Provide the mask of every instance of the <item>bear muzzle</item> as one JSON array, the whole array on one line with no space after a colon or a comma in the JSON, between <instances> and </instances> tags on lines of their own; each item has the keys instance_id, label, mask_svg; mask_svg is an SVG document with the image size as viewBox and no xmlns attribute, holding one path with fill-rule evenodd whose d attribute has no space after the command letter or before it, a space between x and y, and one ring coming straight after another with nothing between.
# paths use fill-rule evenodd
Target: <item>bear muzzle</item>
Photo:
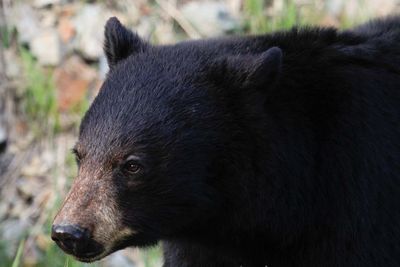
<instances>
[{"instance_id":1,"label":"bear muzzle","mask_svg":"<svg viewBox=\"0 0 400 267\"><path fill-rule=\"evenodd\" d=\"M99 255L103 254L104 250L104 247L93 239L89 230L81 227L77 225L69 224L59 224L52 226L52 230L51 237L62 250L68 254L70 254L82 261L87 261L87 262L95 260Z\"/></svg>"}]
</instances>

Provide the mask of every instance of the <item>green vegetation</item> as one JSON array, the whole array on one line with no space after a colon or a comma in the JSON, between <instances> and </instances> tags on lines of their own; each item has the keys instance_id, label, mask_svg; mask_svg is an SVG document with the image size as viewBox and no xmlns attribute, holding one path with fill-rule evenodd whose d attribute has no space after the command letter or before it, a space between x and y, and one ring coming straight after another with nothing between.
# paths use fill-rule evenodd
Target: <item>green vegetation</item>
<instances>
[{"instance_id":1,"label":"green vegetation","mask_svg":"<svg viewBox=\"0 0 400 267\"><path fill-rule=\"evenodd\" d=\"M17 253L14 260L12 264L12 267L18 267L20 264L22 253L24 246L25 240L21 240L18 248Z\"/></svg>"},{"instance_id":2,"label":"green vegetation","mask_svg":"<svg viewBox=\"0 0 400 267\"><path fill-rule=\"evenodd\" d=\"M145 267L149 267L160 266L162 262L161 263L162 256L162 252L160 247L158 246L156 247L149 248L147 249L142 251L143 262L144 262Z\"/></svg>"},{"instance_id":3,"label":"green vegetation","mask_svg":"<svg viewBox=\"0 0 400 267\"><path fill-rule=\"evenodd\" d=\"M89 266L88 264L78 262L71 257L66 255L66 254L59 249L56 245L52 244L51 244L47 250L45 251L44 256L41 261L37 264L37 266L44 267L81 267ZM99 265L95 263L90 265L90 266L94 267L100 266Z\"/></svg>"},{"instance_id":4,"label":"green vegetation","mask_svg":"<svg viewBox=\"0 0 400 267\"><path fill-rule=\"evenodd\" d=\"M19 51L21 57L25 80L25 87L23 99L24 103L23 104L27 118L31 121L31 128L36 135L42 134L48 130L56 131L59 126L59 122L56 99L56 90L52 80L51 72L47 73L37 65L36 61L31 53L25 48L21 47Z\"/></svg>"},{"instance_id":5,"label":"green vegetation","mask_svg":"<svg viewBox=\"0 0 400 267\"><path fill-rule=\"evenodd\" d=\"M264 12L265 8L264 10L265 1L261 0L246 0L244 3L244 9L246 16L245 27L250 33L254 33L265 32L268 30L268 22L266 18Z\"/></svg>"},{"instance_id":6,"label":"green vegetation","mask_svg":"<svg viewBox=\"0 0 400 267\"><path fill-rule=\"evenodd\" d=\"M246 31L253 34L269 32L277 30L289 29L295 25L299 24L298 15L297 9L294 0L286 0L281 11L273 16L268 16L266 13L266 5L264 0L246 0L244 3L244 11L246 16L246 20L244 24Z\"/></svg>"},{"instance_id":7,"label":"green vegetation","mask_svg":"<svg viewBox=\"0 0 400 267\"><path fill-rule=\"evenodd\" d=\"M0 240L0 260L1 258L0 267L2 267L11 266L12 262L12 259L9 258L6 252L6 246L5 242Z\"/></svg>"},{"instance_id":8,"label":"green vegetation","mask_svg":"<svg viewBox=\"0 0 400 267\"><path fill-rule=\"evenodd\" d=\"M1 39L0 40L2 41L1 44L3 47L8 48L10 46L11 38L11 33L10 29L9 29L4 25L0 25L0 35Z\"/></svg>"},{"instance_id":9,"label":"green vegetation","mask_svg":"<svg viewBox=\"0 0 400 267\"><path fill-rule=\"evenodd\" d=\"M257 34L270 32L280 30L290 29L294 26L317 25L322 21L324 14L320 12L313 12L309 8L308 13L301 13L302 10L300 6L297 6L295 0L282 0L283 4L281 8L272 9L267 12L267 1L263 0L244 0L244 13L245 17L244 28L246 33ZM362 23L372 16L371 11L364 9L366 10L360 10L355 17L350 17L343 11L339 18L339 22L342 28L348 28L353 26L358 23ZM361 4L366 0L360 0L360 8L362 9L365 5Z\"/></svg>"}]
</instances>

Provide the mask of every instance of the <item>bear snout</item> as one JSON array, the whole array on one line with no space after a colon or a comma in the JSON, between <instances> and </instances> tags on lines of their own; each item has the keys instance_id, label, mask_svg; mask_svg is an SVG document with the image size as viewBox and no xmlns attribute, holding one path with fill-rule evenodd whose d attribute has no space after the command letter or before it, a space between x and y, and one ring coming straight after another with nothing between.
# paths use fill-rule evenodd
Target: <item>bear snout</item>
<instances>
[{"instance_id":1,"label":"bear snout","mask_svg":"<svg viewBox=\"0 0 400 267\"><path fill-rule=\"evenodd\" d=\"M87 259L88 261L92 258L97 256L103 253L104 247L100 244L91 238L91 233L89 229L80 227L81 226L70 224L57 224L52 226L51 237L62 250L69 254L73 255L78 258L83 259Z\"/></svg>"},{"instance_id":2,"label":"bear snout","mask_svg":"<svg viewBox=\"0 0 400 267\"><path fill-rule=\"evenodd\" d=\"M102 173L93 173L92 169L86 166L81 166L80 173L75 180L60 209L53 221L53 225L51 231L51 236L54 242L65 252L72 255L78 260L86 262L91 262L101 258L111 252L118 243L126 238L135 231L127 231L122 223L121 216L116 203L112 188L112 184L108 182L110 178Z\"/></svg>"}]
</instances>

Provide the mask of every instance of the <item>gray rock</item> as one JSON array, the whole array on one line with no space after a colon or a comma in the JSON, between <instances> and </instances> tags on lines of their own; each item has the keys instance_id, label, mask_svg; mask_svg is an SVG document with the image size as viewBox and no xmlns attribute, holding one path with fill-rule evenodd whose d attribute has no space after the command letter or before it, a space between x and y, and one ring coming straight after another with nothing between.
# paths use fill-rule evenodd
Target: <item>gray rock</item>
<instances>
[{"instance_id":1,"label":"gray rock","mask_svg":"<svg viewBox=\"0 0 400 267\"><path fill-rule=\"evenodd\" d=\"M10 17L11 22L16 28L18 32L18 38L19 42L25 44L29 44L31 40L35 37L40 30L40 24L39 20L38 15L30 5L24 4L13 5L15 6L11 12L12 14Z\"/></svg>"},{"instance_id":2,"label":"gray rock","mask_svg":"<svg viewBox=\"0 0 400 267\"><path fill-rule=\"evenodd\" d=\"M105 23L109 16L102 6L94 4L90 4L83 6L77 15L74 20L76 31L76 37L75 48L82 53L85 58L92 60L97 60L101 56L103 52L102 47L104 30L103 30Z\"/></svg>"},{"instance_id":3,"label":"gray rock","mask_svg":"<svg viewBox=\"0 0 400 267\"><path fill-rule=\"evenodd\" d=\"M108 65L107 60L104 54L100 57L99 62L99 77L101 80L105 80L107 74L109 70L109 66Z\"/></svg>"},{"instance_id":4,"label":"gray rock","mask_svg":"<svg viewBox=\"0 0 400 267\"><path fill-rule=\"evenodd\" d=\"M150 40L151 38L151 36L154 30L155 25L154 20L154 18L150 17L143 17L140 21L140 22L135 28L135 30L139 35L140 36L146 40Z\"/></svg>"},{"instance_id":5,"label":"gray rock","mask_svg":"<svg viewBox=\"0 0 400 267\"><path fill-rule=\"evenodd\" d=\"M157 27L155 27L154 35L154 39L160 44L169 44L174 43L176 37L175 37L172 24L164 23L159 23Z\"/></svg>"},{"instance_id":6,"label":"gray rock","mask_svg":"<svg viewBox=\"0 0 400 267\"><path fill-rule=\"evenodd\" d=\"M1 201L0 204L0 221L2 221L6 216L8 212L8 203L4 202L6 201ZM1 183L1 179L0 177L0 181Z\"/></svg>"},{"instance_id":7,"label":"gray rock","mask_svg":"<svg viewBox=\"0 0 400 267\"><path fill-rule=\"evenodd\" d=\"M3 198L3 194L6 190L4 189L6 188L5 183L7 182L6 178L6 174L7 176L9 175L8 171L11 163L13 159L13 155L10 153L5 152L5 153L0 154L0 204L0 222L4 216L8 213L8 202L7 204L4 199L1 199L2 196ZM7 207L7 208L3 208L6 207Z\"/></svg>"},{"instance_id":8,"label":"gray rock","mask_svg":"<svg viewBox=\"0 0 400 267\"><path fill-rule=\"evenodd\" d=\"M112 16L116 16L125 26L131 24L131 21L135 21L135 13L131 20L125 13L112 10L99 3L93 4L86 4L81 7L72 22L73 22L76 33L74 44L74 49L80 52L84 58L91 60L98 60L103 53L104 27L108 19Z\"/></svg>"},{"instance_id":9,"label":"gray rock","mask_svg":"<svg viewBox=\"0 0 400 267\"><path fill-rule=\"evenodd\" d=\"M4 51L4 56L6 64L5 65L5 70L7 77L12 78L16 78L20 76L21 74L22 69L20 63L20 61L15 53L12 49L9 49Z\"/></svg>"},{"instance_id":10,"label":"gray rock","mask_svg":"<svg viewBox=\"0 0 400 267\"><path fill-rule=\"evenodd\" d=\"M17 182L16 186L20 196L25 200L29 199L30 198L34 198L40 194L43 190L43 187L46 186L44 179L20 177Z\"/></svg>"},{"instance_id":11,"label":"gray rock","mask_svg":"<svg viewBox=\"0 0 400 267\"><path fill-rule=\"evenodd\" d=\"M2 241L6 244L7 244L7 247L5 247L5 251L8 256L13 257L15 254L18 246L21 239L26 233L31 224L26 220L23 220L11 219L9 220L3 221L0 226L0 236Z\"/></svg>"},{"instance_id":12,"label":"gray rock","mask_svg":"<svg viewBox=\"0 0 400 267\"><path fill-rule=\"evenodd\" d=\"M50 151L46 150L42 150L40 154L36 154L21 166L20 173L22 176L36 178L34 177L39 177L44 176L50 171L55 161L55 159L53 155ZM23 182L22 181L23 186L24 184L28 184L30 182L28 180L24 180L21 178ZM32 186L28 186L28 191L29 189ZM31 188L32 190L35 188Z\"/></svg>"},{"instance_id":13,"label":"gray rock","mask_svg":"<svg viewBox=\"0 0 400 267\"><path fill-rule=\"evenodd\" d=\"M50 5L61 4L66 1L60 0L34 0L33 2L33 6L37 8L42 8Z\"/></svg>"},{"instance_id":14,"label":"gray rock","mask_svg":"<svg viewBox=\"0 0 400 267\"><path fill-rule=\"evenodd\" d=\"M53 66L57 65L61 62L62 56L62 50L61 43L60 39L56 30L52 28L42 29L41 31L37 32L35 37L31 41L30 46L31 44L31 51L35 57L37 57L39 64L49 66Z\"/></svg>"},{"instance_id":15,"label":"gray rock","mask_svg":"<svg viewBox=\"0 0 400 267\"><path fill-rule=\"evenodd\" d=\"M194 1L186 4L181 7L181 11L185 18L198 30L201 35L209 37L213 36L217 36L234 30L239 27L239 23L238 19L233 16L230 11L228 7L225 3L221 2L201 1Z\"/></svg>"},{"instance_id":16,"label":"gray rock","mask_svg":"<svg viewBox=\"0 0 400 267\"><path fill-rule=\"evenodd\" d=\"M48 10L42 10L40 13L41 17L40 24L42 28L55 28L58 22L59 17L58 16L52 9Z\"/></svg>"},{"instance_id":17,"label":"gray rock","mask_svg":"<svg viewBox=\"0 0 400 267\"><path fill-rule=\"evenodd\" d=\"M123 251L117 251L106 258L105 262L107 267L136 267L137 265L135 264L129 259L125 256Z\"/></svg>"}]
</instances>

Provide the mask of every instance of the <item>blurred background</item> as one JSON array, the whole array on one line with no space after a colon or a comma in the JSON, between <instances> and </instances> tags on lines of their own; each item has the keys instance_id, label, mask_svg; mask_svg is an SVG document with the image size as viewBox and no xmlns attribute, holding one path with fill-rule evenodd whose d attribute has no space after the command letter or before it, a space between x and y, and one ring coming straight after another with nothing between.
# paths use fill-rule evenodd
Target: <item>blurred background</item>
<instances>
[{"instance_id":1,"label":"blurred background","mask_svg":"<svg viewBox=\"0 0 400 267\"><path fill-rule=\"evenodd\" d=\"M128 27L136 31L143 37L157 44L174 43L181 40L235 34L254 34L289 28L295 25L317 25L347 28L375 17L391 14L400 14L400 0L227 0L223 1L179 0L82 0L78 1L64 0L0 0L0 199L0 267L7 266L85 266L62 253L52 242L49 235L51 222L65 195L77 170L71 150L76 139L80 119L97 93L108 70L102 50L104 23L111 16L116 16ZM159 247L139 251L131 248L118 252L93 265L95 266L124 267L132 266L149 267L162 266L162 254Z\"/></svg>"}]
</instances>

